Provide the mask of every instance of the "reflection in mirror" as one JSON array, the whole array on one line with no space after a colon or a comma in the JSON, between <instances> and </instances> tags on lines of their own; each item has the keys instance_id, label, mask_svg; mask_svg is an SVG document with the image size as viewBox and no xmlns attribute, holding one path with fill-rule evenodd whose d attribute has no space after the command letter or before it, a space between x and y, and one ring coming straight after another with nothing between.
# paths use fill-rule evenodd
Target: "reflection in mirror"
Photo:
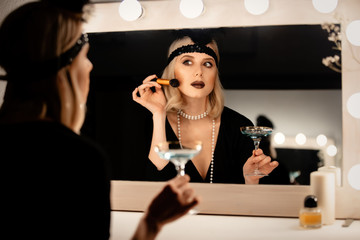
<instances>
[{"instance_id":1,"label":"reflection in mirror","mask_svg":"<svg viewBox=\"0 0 360 240\"><path fill-rule=\"evenodd\" d=\"M220 48L220 78L225 89L225 105L248 117L255 125L258 115L265 115L274 124L274 134L281 133L286 137L283 143L272 142L272 146L276 149L277 159L286 171L293 184L309 184L309 174L319 166L330 165L341 167L342 132L341 89L341 74L330 69L322 64L322 58L334 55L333 45L327 38L327 32L322 29L320 25L292 25L288 26L274 26L223 28L213 29ZM174 38L174 30L151 30L143 31L96 33L89 34L91 47L88 56L95 66L91 74L91 85L88 103L88 112L82 133L94 139L104 146L111 158L112 180L147 180L147 173L150 162L147 157L150 145L152 130L152 117L150 112L132 100L131 93L147 75L155 74L159 76L166 63L167 49ZM328 138L327 145L321 147L317 145L315 139L320 133ZM295 136L302 132L308 140L302 145L295 143ZM337 153L334 157L326 154L326 147L332 144L336 145Z\"/></svg>"}]
</instances>

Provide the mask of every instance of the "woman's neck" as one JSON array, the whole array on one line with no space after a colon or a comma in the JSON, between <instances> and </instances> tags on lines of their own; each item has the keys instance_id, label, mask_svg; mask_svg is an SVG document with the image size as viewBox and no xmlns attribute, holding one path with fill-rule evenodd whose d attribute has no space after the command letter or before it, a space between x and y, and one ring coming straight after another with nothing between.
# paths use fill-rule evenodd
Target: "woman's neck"
<instances>
[{"instance_id":1,"label":"woman's neck","mask_svg":"<svg viewBox=\"0 0 360 240\"><path fill-rule=\"evenodd\" d=\"M191 98L193 99L187 99L184 103L183 108L182 106L182 111L186 112L186 113L191 115L195 115L203 113L207 110L207 98L201 99L195 99Z\"/></svg>"}]
</instances>

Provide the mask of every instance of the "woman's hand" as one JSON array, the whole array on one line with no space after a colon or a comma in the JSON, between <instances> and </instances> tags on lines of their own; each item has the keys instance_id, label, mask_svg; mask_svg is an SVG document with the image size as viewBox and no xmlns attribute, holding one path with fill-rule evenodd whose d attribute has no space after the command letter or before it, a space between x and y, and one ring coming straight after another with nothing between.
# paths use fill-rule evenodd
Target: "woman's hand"
<instances>
[{"instance_id":1,"label":"woman's hand","mask_svg":"<svg viewBox=\"0 0 360 240\"><path fill-rule=\"evenodd\" d=\"M149 207L147 213L148 218L151 218L153 222L154 222L161 226L173 221L181 217L187 213L192 208L199 203L199 197L195 195L195 190L189 185L190 177L187 175L183 176L178 176L169 181L160 193L154 198Z\"/></svg>"},{"instance_id":2,"label":"woman's hand","mask_svg":"<svg viewBox=\"0 0 360 240\"><path fill-rule=\"evenodd\" d=\"M178 176L169 181L168 182L159 194L155 196L144 215L140 222L136 231L132 239L155 239L156 236L160 231L165 224L172 222L178 219L188 213L188 211L198 204L200 202L200 198L196 195L194 190L189 183L190 177L187 175L184 176Z\"/></svg>"},{"instance_id":3,"label":"woman's hand","mask_svg":"<svg viewBox=\"0 0 360 240\"><path fill-rule=\"evenodd\" d=\"M143 84L136 88L135 89L132 93L133 100L148 109L153 115L157 113L161 113L163 114L165 109L166 103L166 99L164 94L161 88L162 88L161 85L151 80L158 77L155 75L151 75L144 79ZM150 89L152 87L156 88L154 93L151 89Z\"/></svg>"},{"instance_id":4,"label":"woman's hand","mask_svg":"<svg viewBox=\"0 0 360 240\"><path fill-rule=\"evenodd\" d=\"M264 176L245 176L245 173L252 172L257 168L261 172L265 174L269 174L280 164L276 161L271 161L271 157L267 156L268 155L263 154L263 152L260 148L256 150L253 150L253 154L246 162L243 167L243 171L246 185L247 184L257 184L259 183L259 179L263 177Z\"/></svg>"}]
</instances>

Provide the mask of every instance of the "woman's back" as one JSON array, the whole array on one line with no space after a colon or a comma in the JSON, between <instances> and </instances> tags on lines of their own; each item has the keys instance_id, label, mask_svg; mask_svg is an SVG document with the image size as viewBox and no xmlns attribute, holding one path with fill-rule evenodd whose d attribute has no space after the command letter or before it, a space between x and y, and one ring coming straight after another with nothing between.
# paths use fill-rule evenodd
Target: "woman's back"
<instances>
[{"instance_id":1,"label":"woman's back","mask_svg":"<svg viewBox=\"0 0 360 240\"><path fill-rule=\"evenodd\" d=\"M110 213L109 192L110 187L108 178L106 157L100 148L62 125L54 122L37 121L33 122L10 124L0 124L1 177L2 195L6 197L2 212L5 221L14 226L13 221L23 221L27 224L21 224L27 229L22 229L12 232L13 229L5 227L13 237L25 236L28 238L32 236L37 239L54 238L85 238L107 239L109 232ZM39 232L44 234L39 237Z\"/></svg>"}]
</instances>

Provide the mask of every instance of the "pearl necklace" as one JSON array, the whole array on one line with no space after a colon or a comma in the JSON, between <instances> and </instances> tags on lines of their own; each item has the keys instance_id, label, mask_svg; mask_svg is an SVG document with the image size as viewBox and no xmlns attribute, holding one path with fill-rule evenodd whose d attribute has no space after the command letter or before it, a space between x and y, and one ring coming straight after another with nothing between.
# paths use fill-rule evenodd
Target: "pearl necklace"
<instances>
[{"instance_id":1,"label":"pearl necklace","mask_svg":"<svg viewBox=\"0 0 360 240\"><path fill-rule=\"evenodd\" d=\"M178 114L179 114L183 117L190 120L196 120L201 119L207 116L208 114L208 112L206 111L202 114L200 114L196 116L189 115L185 113L180 109L178 112Z\"/></svg>"},{"instance_id":2,"label":"pearl necklace","mask_svg":"<svg viewBox=\"0 0 360 240\"><path fill-rule=\"evenodd\" d=\"M207 111L202 114L194 117L198 117L196 118L192 118L195 116L191 116L186 114L180 109L177 113L177 123L178 137L180 145L181 146L182 146L181 141L181 136L180 119L180 115L185 118L190 120L194 120L201 119L208 115ZM214 160L214 156L215 138L215 119L213 119L212 122L212 139L211 154L210 173L210 183L213 183L213 174ZM199 117L200 115L200 119Z\"/></svg>"}]
</instances>

